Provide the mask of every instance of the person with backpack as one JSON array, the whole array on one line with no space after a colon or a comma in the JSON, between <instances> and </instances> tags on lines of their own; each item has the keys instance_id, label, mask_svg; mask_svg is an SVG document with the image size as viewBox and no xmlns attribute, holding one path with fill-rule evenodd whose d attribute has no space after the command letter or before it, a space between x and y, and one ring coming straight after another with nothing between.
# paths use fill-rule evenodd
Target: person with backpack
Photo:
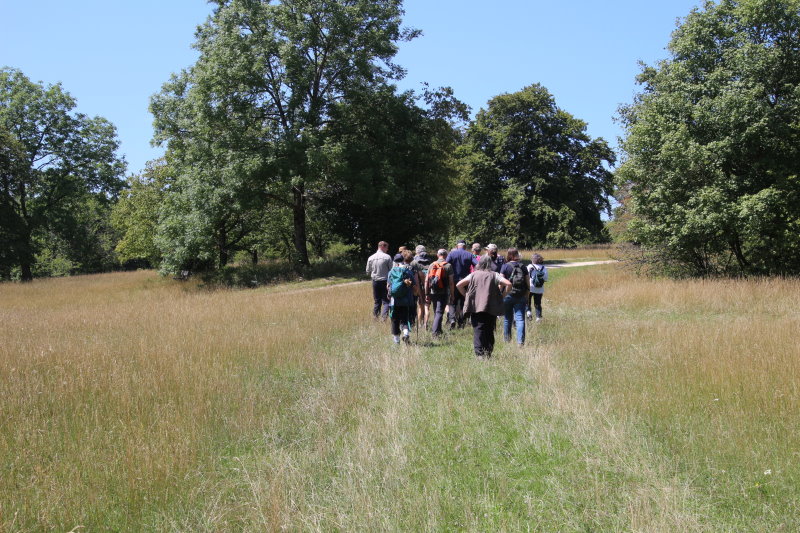
<instances>
[{"instance_id":1,"label":"person with backpack","mask_svg":"<svg viewBox=\"0 0 800 533\"><path fill-rule=\"evenodd\" d=\"M512 322L516 325L517 335L517 344L523 347L525 340L526 327L525 322L525 313L528 302L528 295L530 291L530 277L528 271L519 261L519 251L515 248L509 248L506 255L508 262L504 264L500 272L513 286L503 301L504 309L504 326L503 330L505 342L510 342L511 336Z\"/></svg>"},{"instance_id":2,"label":"person with backpack","mask_svg":"<svg viewBox=\"0 0 800 533\"><path fill-rule=\"evenodd\" d=\"M531 260L531 264L527 266L530 279L530 293L528 299L527 316L528 320L532 318L531 307L531 298L533 301L533 305L535 310L536 322L542 321L542 300L544 292L544 285L548 278L547 268L545 267L543 257L537 253L533 253Z\"/></svg>"},{"instance_id":3,"label":"person with backpack","mask_svg":"<svg viewBox=\"0 0 800 533\"><path fill-rule=\"evenodd\" d=\"M402 251L403 263L392 268L388 275L387 290L392 299L391 315L391 331L395 345L402 341L406 343L410 342L410 331L414 324L415 318L415 297L419 296L419 289L418 278L411 267L411 263L413 259L413 253L409 250Z\"/></svg>"},{"instance_id":4,"label":"person with backpack","mask_svg":"<svg viewBox=\"0 0 800 533\"><path fill-rule=\"evenodd\" d=\"M418 287L425 287L430 266L434 259L427 254L425 245L418 245L415 250L416 254L412 263L412 268L417 272L418 278ZM429 318L429 302L423 294L417 300L417 322L427 329Z\"/></svg>"},{"instance_id":5,"label":"person with backpack","mask_svg":"<svg viewBox=\"0 0 800 533\"><path fill-rule=\"evenodd\" d=\"M383 321L388 317L389 311L389 299L387 293L387 279L389 272L393 265L391 256L387 253L389 246L386 241L379 241L377 252L368 258L366 269L366 274L372 279L372 288L374 304L373 309L373 317L377 320L379 315Z\"/></svg>"},{"instance_id":6,"label":"person with backpack","mask_svg":"<svg viewBox=\"0 0 800 533\"><path fill-rule=\"evenodd\" d=\"M442 323L446 305L453 305L455 295L455 291L452 266L446 260L448 253L446 249L439 249L437 253L437 261L431 264L428 273L425 284L426 305L432 302L434 313L432 329L432 337L438 338L443 334Z\"/></svg>"},{"instance_id":7,"label":"person with backpack","mask_svg":"<svg viewBox=\"0 0 800 533\"><path fill-rule=\"evenodd\" d=\"M503 315L503 298L511 289L511 283L500 274L491 270L492 258L485 254L479 261L475 271L457 283L456 287L464 299L464 313L470 313L470 318L473 329L473 343L475 355L480 359L486 359L491 357L494 346L494 333L497 317Z\"/></svg>"},{"instance_id":8,"label":"person with backpack","mask_svg":"<svg viewBox=\"0 0 800 533\"><path fill-rule=\"evenodd\" d=\"M457 284L469 275L471 266L477 264L477 262L471 253L465 249L466 242L462 239L457 242L456 248L450 251L446 260L452 266L454 283ZM464 297L460 291L454 295L455 299L453 303L450 307L450 312L448 318L451 330L457 326L460 329L464 327L466 319L463 311Z\"/></svg>"}]
</instances>

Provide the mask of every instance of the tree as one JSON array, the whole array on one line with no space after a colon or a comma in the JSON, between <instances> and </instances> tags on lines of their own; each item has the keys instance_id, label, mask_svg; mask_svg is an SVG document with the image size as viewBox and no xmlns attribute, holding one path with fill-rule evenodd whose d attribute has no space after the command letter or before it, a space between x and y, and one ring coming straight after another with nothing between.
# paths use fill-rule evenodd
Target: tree
<instances>
[{"instance_id":1,"label":"tree","mask_svg":"<svg viewBox=\"0 0 800 533\"><path fill-rule=\"evenodd\" d=\"M515 93L501 95L491 99L486 110L481 110L467 132L461 155L466 174L466 186L469 191L466 226L471 229L471 233L478 241L499 240L522 247L545 246L565 247L587 242L597 242L605 239L601 213L609 208L609 197L612 191L613 177L607 166L615 162L614 154L603 139L592 139L586 133L586 123L558 108L552 95L541 85L535 84Z\"/></svg>"},{"instance_id":2,"label":"tree","mask_svg":"<svg viewBox=\"0 0 800 533\"><path fill-rule=\"evenodd\" d=\"M74 111L75 100L58 85L45 86L32 82L18 70L5 68L0 71L0 158L2 178L0 182L1 230L9 245L6 253L20 270L22 280L29 281L33 276L32 269L37 248L35 236L45 231L61 234L75 227L77 205L93 196L99 202L115 196L121 185L120 175L124 172L125 163L114 154L118 147L114 126L101 117L90 118Z\"/></svg>"},{"instance_id":3,"label":"tree","mask_svg":"<svg viewBox=\"0 0 800 533\"><path fill-rule=\"evenodd\" d=\"M323 155L327 163L323 181L315 195L315 202L320 208L318 212L345 242L356 244L364 255L381 239L397 244L444 239L450 224L448 218L456 207L458 197L453 194L456 171L452 156L458 137L451 122L468 119L468 108L454 98L449 88L434 91L426 89L420 98L425 100L428 109L421 108L412 92L397 94L394 87L385 87L378 90L365 91L338 105L331 113L332 120L324 131L325 139Z\"/></svg>"},{"instance_id":4,"label":"tree","mask_svg":"<svg viewBox=\"0 0 800 533\"><path fill-rule=\"evenodd\" d=\"M115 250L121 262L142 261L154 267L160 263L161 253L155 243L155 236L158 225L159 213L169 186L174 180L171 168L164 158L148 162L144 171L138 175L128 177L127 186L121 193L118 201L114 206L111 216L111 221L120 238L116 245Z\"/></svg>"},{"instance_id":5,"label":"tree","mask_svg":"<svg viewBox=\"0 0 800 533\"><path fill-rule=\"evenodd\" d=\"M700 275L731 274L800 274L800 94L800 2L793 0L722 0L693 10L675 30L668 47L669 57L654 67L644 66L638 80L644 87L632 104L620 110L627 134L622 146L627 157L619 170L618 183L630 190L631 231L637 241L671 265L681 265L680 274Z\"/></svg>"},{"instance_id":6,"label":"tree","mask_svg":"<svg viewBox=\"0 0 800 533\"><path fill-rule=\"evenodd\" d=\"M296 259L300 264L308 264L306 225L307 200L320 175L318 152L322 143L321 132L328 121L331 109L354 91L403 76L403 71L391 62L399 41L412 39L419 32L401 29L401 0L282 0L274 3L266 0L218 0L213 16L198 31L195 46L201 54L195 65L172 78L152 100L151 109L155 117L156 142L166 143L174 156L185 168L187 177L198 164L207 165L210 151L218 161L235 162L245 174L240 177L242 187L264 200L292 210Z\"/></svg>"}]
</instances>

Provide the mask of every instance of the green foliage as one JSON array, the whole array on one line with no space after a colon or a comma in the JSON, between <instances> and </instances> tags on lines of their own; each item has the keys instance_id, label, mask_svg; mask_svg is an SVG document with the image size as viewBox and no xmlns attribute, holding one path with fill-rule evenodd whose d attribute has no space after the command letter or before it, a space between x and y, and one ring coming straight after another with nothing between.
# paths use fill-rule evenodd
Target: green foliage
<instances>
[{"instance_id":1,"label":"green foliage","mask_svg":"<svg viewBox=\"0 0 800 533\"><path fill-rule=\"evenodd\" d=\"M165 159L147 162L145 170L141 174L130 176L126 187L121 193L118 201L113 208L111 216L112 225L121 236L115 249L121 262L144 261L153 266L159 265L161 254L155 243L154 238L158 222L159 211L167 191L167 186L172 180L170 169Z\"/></svg>"},{"instance_id":2,"label":"green foliage","mask_svg":"<svg viewBox=\"0 0 800 533\"><path fill-rule=\"evenodd\" d=\"M444 233L450 225L448 217L456 208L458 196L454 195L456 172L452 156L457 138L450 120L466 119L466 111L447 88L437 94L425 93L429 104L428 109L419 108L412 93L397 94L392 86L377 90L364 91L332 110L332 121L326 130L323 151L326 165L325 180L314 199L333 231L349 242L358 245L362 253L373 248L380 239L395 243L444 240Z\"/></svg>"},{"instance_id":3,"label":"green foliage","mask_svg":"<svg viewBox=\"0 0 800 533\"><path fill-rule=\"evenodd\" d=\"M19 268L23 282L32 279L37 254L46 257L54 256L52 252L42 252L43 235L54 234L66 244L68 259L90 271L104 268L113 262L110 229L108 225L108 205L120 189L125 163L115 155L118 146L115 129L108 121L99 117L91 118L73 111L75 100L58 85L45 86L32 82L21 71L6 68L0 71L0 232L6 245L0 255L0 275L7 278L13 266Z\"/></svg>"},{"instance_id":4,"label":"green foliage","mask_svg":"<svg viewBox=\"0 0 800 533\"><path fill-rule=\"evenodd\" d=\"M613 177L606 167L616 160L605 140L590 138L586 133L586 123L558 108L551 94L541 85L535 84L515 93L497 96L490 101L487 109L480 111L468 130L460 155L466 176L464 185L468 190L465 223L477 241L497 240L523 247L571 247L580 243L599 242L605 239L600 213L608 209Z\"/></svg>"},{"instance_id":5,"label":"green foliage","mask_svg":"<svg viewBox=\"0 0 800 533\"><path fill-rule=\"evenodd\" d=\"M301 264L308 264L306 223L308 203L319 186L321 134L333 107L354 92L403 75L402 70L390 61L397 51L397 42L413 38L418 32L400 28L401 0L359 0L344 2L321 0L285 0L278 2L242 0L219 1L212 17L198 30L195 48L201 53L196 65L172 78L152 100L151 109L155 116L156 142L167 143L177 168L176 198L170 193L159 232L162 250L179 249L178 257L165 257L163 268L170 271L191 256L207 263L216 252L223 264L231 233L243 239L257 227L266 204L275 207L271 215L290 209L294 258Z\"/></svg>"},{"instance_id":6,"label":"green foliage","mask_svg":"<svg viewBox=\"0 0 800 533\"><path fill-rule=\"evenodd\" d=\"M700 275L729 274L800 274L800 84L800 3L795 0L723 0L692 11L674 33L669 44L670 57L654 67L644 67L638 79L644 88L632 105L620 109L627 133L623 148L628 156L618 175L619 184L630 189L631 237L666 260L680 266L683 274Z\"/></svg>"}]
</instances>

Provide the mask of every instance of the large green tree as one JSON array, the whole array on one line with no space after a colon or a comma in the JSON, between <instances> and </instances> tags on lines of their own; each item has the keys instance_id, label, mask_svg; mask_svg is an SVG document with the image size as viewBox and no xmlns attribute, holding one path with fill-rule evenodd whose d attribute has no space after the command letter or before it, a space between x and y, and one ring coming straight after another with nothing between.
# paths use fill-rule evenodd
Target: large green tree
<instances>
[{"instance_id":1,"label":"large green tree","mask_svg":"<svg viewBox=\"0 0 800 533\"><path fill-rule=\"evenodd\" d=\"M514 93L500 95L490 100L487 108L480 111L469 128L461 152L466 178L464 185L469 192L465 224L478 241L496 240L523 247L544 246L573 246L580 243L596 242L605 238L601 213L609 208L609 196L612 191L612 175L608 168L616 159L604 139L592 139L586 132L586 123L557 107L554 99L544 86L534 84Z\"/></svg>"},{"instance_id":2,"label":"large green tree","mask_svg":"<svg viewBox=\"0 0 800 533\"><path fill-rule=\"evenodd\" d=\"M378 241L387 240L396 245L413 242L443 242L451 225L450 216L457 207L458 196L454 194L456 174L453 153L459 136L452 123L467 120L468 107L454 98L450 89L426 90L418 98L410 92L398 94L392 86L381 89L367 91L338 106L330 113L333 119L325 131L324 159L327 163L322 185L316 193L315 203L320 207L318 215L327 219L331 228L346 242L357 244L362 254L372 250ZM425 100L425 107L419 106L419 99Z\"/></svg>"},{"instance_id":3,"label":"large green tree","mask_svg":"<svg viewBox=\"0 0 800 533\"><path fill-rule=\"evenodd\" d=\"M353 93L402 76L403 71L391 62L399 42L413 38L418 32L401 28L402 0L220 0L210 20L198 29L195 47L201 54L195 65L172 78L152 101L151 108L155 117L156 141L166 143L180 169L184 190L210 190L212 181L246 190L249 197L291 209L297 262L308 264L306 218L308 196L319 183L322 131L329 120L331 109ZM219 166L236 167L237 178L210 178ZM200 177L201 185L189 185L194 176ZM240 197L242 193L231 191L229 197ZM184 206L193 209L192 202L184 202ZM195 171L203 167L205 176Z\"/></svg>"},{"instance_id":4,"label":"large green tree","mask_svg":"<svg viewBox=\"0 0 800 533\"><path fill-rule=\"evenodd\" d=\"M623 146L627 158L618 173L619 184L630 191L631 229L636 240L679 273L697 275L732 274L800 274L800 42L800 3L796 0L722 0L694 10L677 26L668 47L669 57L653 67L645 67L637 79L644 87L633 103L620 111L627 131Z\"/></svg>"},{"instance_id":5,"label":"large green tree","mask_svg":"<svg viewBox=\"0 0 800 533\"><path fill-rule=\"evenodd\" d=\"M0 72L0 232L3 237L2 261L20 269L22 281L31 281L36 254L47 241L42 235L51 234L62 238L72 254L82 257L92 254L96 243L87 243L86 232L98 227L97 220L87 218L86 202L101 217L107 217L108 203L117 193L122 184L120 177L124 171L124 161L116 156L118 145L114 126L102 117L91 118L74 111L75 100L57 84L46 86L30 81L20 70L4 68Z\"/></svg>"}]
</instances>

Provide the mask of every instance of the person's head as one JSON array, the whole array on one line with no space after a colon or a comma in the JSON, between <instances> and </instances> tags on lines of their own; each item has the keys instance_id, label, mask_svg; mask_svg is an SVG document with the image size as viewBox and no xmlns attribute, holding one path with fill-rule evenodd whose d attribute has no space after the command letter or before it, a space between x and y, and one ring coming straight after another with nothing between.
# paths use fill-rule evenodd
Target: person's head
<instances>
[{"instance_id":1,"label":"person's head","mask_svg":"<svg viewBox=\"0 0 800 533\"><path fill-rule=\"evenodd\" d=\"M519 259L519 252L517 248L511 247L512 248L508 248L506 255L508 261L518 261Z\"/></svg>"},{"instance_id":2,"label":"person's head","mask_svg":"<svg viewBox=\"0 0 800 533\"><path fill-rule=\"evenodd\" d=\"M410 264L413 260L414 254L411 250L405 249L400 253L402 254L403 262L406 264Z\"/></svg>"},{"instance_id":3,"label":"person's head","mask_svg":"<svg viewBox=\"0 0 800 533\"><path fill-rule=\"evenodd\" d=\"M457 248L462 249L466 246L466 241L464 241L463 239L458 241L457 242L456 244Z\"/></svg>"},{"instance_id":4,"label":"person's head","mask_svg":"<svg viewBox=\"0 0 800 533\"><path fill-rule=\"evenodd\" d=\"M418 255L424 252L426 253L426 247L423 245L417 245L415 250L417 255Z\"/></svg>"},{"instance_id":5,"label":"person's head","mask_svg":"<svg viewBox=\"0 0 800 533\"><path fill-rule=\"evenodd\" d=\"M401 254L408 248L405 246L400 246L398 249L398 253L402 253Z\"/></svg>"},{"instance_id":6,"label":"person's head","mask_svg":"<svg viewBox=\"0 0 800 533\"><path fill-rule=\"evenodd\" d=\"M531 259L532 263L537 264L543 264L544 261L542 256L538 253L534 253Z\"/></svg>"},{"instance_id":7,"label":"person's head","mask_svg":"<svg viewBox=\"0 0 800 533\"><path fill-rule=\"evenodd\" d=\"M384 241L380 241L378 244L378 249L384 252L385 252L388 250L389 246L388 242Z\"/></svg>"},{"instance_id":8,"label":"person's head","mask_svg":"<svg viewBox=\"0 0 800 533\"><path fill-rule=\"evenodd\" d=\"M480 255L481 249L481 245L478 243L474 243L471 248L472 253L477 256L478 255Z\"/></svg>"},{"instance_id":9,"label":"person's head","mask_svg":"<svg viewBox=\"0 0 800 533\"><path fill-rule=\"evenodd\" d=\"M487 249L487 253L493 257L497 257L498 250L497 246L494 244L488 244L486 248Z\"/></svg>"},{"instance_id":10,"label":"person's head","mask_svg":"<svg viewBox=\"0 0 800 533\"><path fill-rule=\"evenodd\" d=\"M442 248L437 251L437 256L442 259L444 259L447 257L448 253L448 251L447 250Z\"/></svg>"},{"instance_id":11,"label":"person's head","mask_svg":"<svg viewBox=\"0 0 800 533\"><path fill-rule=\"evenodd\" d=\"M477 271L492 271L492 258L488 254L481 257L476 268Z\"/></svg>"}]
</instances>

